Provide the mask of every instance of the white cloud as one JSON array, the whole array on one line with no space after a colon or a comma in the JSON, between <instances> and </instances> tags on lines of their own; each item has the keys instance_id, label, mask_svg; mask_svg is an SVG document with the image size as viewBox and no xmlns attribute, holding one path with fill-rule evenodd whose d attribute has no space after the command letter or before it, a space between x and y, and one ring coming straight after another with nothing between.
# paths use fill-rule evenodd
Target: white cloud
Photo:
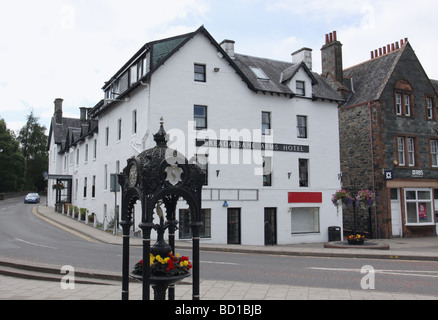
<instances>
[{"instance_id":1,"label":"white cloud","mask_svg":"<svg viewBox=\"0 0 438 320\"><path fill-rule=\"evenodd\" d=\"M333 0L329 1L323 0L276 0L272 1L267 1L266 8L271 11L286 11L293 15L309 17L315 17L318 19L324 19L328 21L332 21L345 17L350 14L357 14L363 6L367 5L369 1L365 0L350 1L340 0Z\"/></svg>"},{"instance_id":2,"label":"white cloud","mask_svg":"<svg viewBox=\"0 0 438 320\"><path fill-rule=\"evenodd\" d=\"M7 122L7 129L11 130L12 131L18 135L18 133L26 123L25 121L9 121L11 122Z\"/></svg>"},{"instance_id":3,"label":"white cloud","mask_svg":"<svg viewBox=\"0 0 438 320\"><path fill-rule=\"evenodd\" d=\"M306 20L309 28L316 25L320 28L327 28L327 30L321 30L321 37L319 43L314 40L310 44L314 50L314 71L320 71L319 48L323 45L324 34L336 30L338 34L338 38L343 44L344 67L348 67L370 59L370 51L398 41L407 37L417 54L425 70L431 78L438 79L438 65L435 58L435 52L438 52L438 43L435 38L434 34L438 28L438 21L435 16L438 11L438 1L420 0L414 2L406 0L364 0L356 1L334 0L330 1L320 0L275 0L266 2L266 9L271 12L287 12L291 15L291 19L303 19L303 30L296 30L297 37L306 30ZM302 41L310 40L303 37Z\"/></svg>"},{"instance_id":4,"label":"white cloud","mask_svg":"<svg viewBox=\"0 0 438 320\"><path fill-rule=\"evenodd\" d=\"M431 36L438 27L435 14L438 10L438 2L434 2L422 0L417 0L414 7L410 1L403 0L397 1L375 1L363 11L364 15L362 22L359 26L346 26L340 30L340 34L341 40L344 44L344 66L350 66L361 62L370 58L370 51L377 49L405 38L409 38L409 40L429 76L433 78L438 78L438 67L435 61L434 54L438 49L438 42L431 40Z\"/></svg>"},{"instance_id":5,"label":"white cloud","mask_svg":"<svg viewBox=\"0 0 438 320\"><path fill-rule=\"evenodd\" d=\"M438 1L418 0L414 4L406 0L331 0L236 0L232 3L224 4L215 0L171 0L161 1L127 0L122 2L114 0L22 0L9 2L0 2L0 27L2 31L2 40L0 44L0 116L8 115L6 122L23 122L31 109L47 127L53 111L53 102L56 97L64 98L64 109L67 114L79 116L78 106L93 107L103 96L101 87L144 43L154 40L193 31L205 22L207 28L218 41L227 38L236 39L236 52L290 61L292 52L305 46L313 49L314 61L314 71L320 72L320 49L324 41L324 34L334 30L338 30L338 38L344 45L344 66L347 67L369 59L371 50L408 37L429 76L438 80L438 67L435 56L438 49L438 43L434 38L434 33L438 28L436 16Z\"/></svg>"},{"instance_id":6,"label":"white cloud","mask_svg":"<svg viewBox=\"0 0 438 320\"><path fill-rule=\"evenodd\" d=\"M1 72L0 87L0 116L11 111L18 111L16 116L5 121L18 123L25 118L25 113L32 109L48 127L53 111L53 102L56 97L64 98L64 108L67 113L79 115L78 106L93 107L103 96L100 88L141 46L152 39L183 30L187 31L189 26L177 27L176 22L181 21L187 26L185 19L200 19L210 9L204 0L183 0L149 1L127 0L123 2L112 0L60 0L43 0L38 1L24 0L0 3L0 28L2 32L2 41L0 45L0 68Z\"/></svg>"}]
</instances>

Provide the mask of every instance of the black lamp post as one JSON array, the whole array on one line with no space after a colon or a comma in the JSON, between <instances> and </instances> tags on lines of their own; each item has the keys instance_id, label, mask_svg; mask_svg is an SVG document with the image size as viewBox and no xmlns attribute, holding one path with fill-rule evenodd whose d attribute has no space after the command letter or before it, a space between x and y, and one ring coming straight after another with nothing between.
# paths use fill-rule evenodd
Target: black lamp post
<instances>
[{"instance_id":1,"label":"black lamp post","mask_svg":"<svg viewBox=\"0 0 438 320\"><path fill-rule=\"evenodd\" d=\"M183 276L178 277L160 276L152 275L149 266L150 254L166 257L171 251L175 252L175 231L179 225L176 219L176 206L179 199L184 199L190 207L190 225L192 230L193 252L192 262L193 266L193 299L198 301L199 297L200 274L199 269L199 229L202 225L200 216L202 187L205 180L205 175L197 164L189 164L187 159L178 152L167 147L166 134L162 118L159 132L154 135L156 146L127 161L128 165L119 176L119 180L122 190L122 224L124 241L123 242L123 268L122 299L129 300L129 229L132 225L132 214L135 203L141 200L142 212L142 221L140 226L143 236L143 261L141 278L143 283L143 300L150 300L149 287L153 284L155 299L164 299L166 290L175 283L182 280ZM158 236L157 243L151 247L151 233L152 229L156 230ZM154 209L159 217L159 224L154 224ZM169 239L167 244L164 239L164 232L168 229ZM174 299L174 289L170 288L169 299ZM166 211L166 218L160 206L164 204Z\"/></svg>"}]
</instances>

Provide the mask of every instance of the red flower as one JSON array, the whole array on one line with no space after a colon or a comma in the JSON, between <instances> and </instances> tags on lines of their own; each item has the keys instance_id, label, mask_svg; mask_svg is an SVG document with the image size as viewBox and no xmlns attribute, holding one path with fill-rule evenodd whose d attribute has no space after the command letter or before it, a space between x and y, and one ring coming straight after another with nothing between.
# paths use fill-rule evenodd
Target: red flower
<instances>
[{"instance_id":1,"label":"red flower","mask_svg":"<svg viewBox=\"0 0 438 320\"><path fill-rule=\"evenodd\" d=\"M171 258L169 261L168 259L168 268L165 270L168 272L171 270L175 269L174 264Z\"/></svg>"}]
</instances>

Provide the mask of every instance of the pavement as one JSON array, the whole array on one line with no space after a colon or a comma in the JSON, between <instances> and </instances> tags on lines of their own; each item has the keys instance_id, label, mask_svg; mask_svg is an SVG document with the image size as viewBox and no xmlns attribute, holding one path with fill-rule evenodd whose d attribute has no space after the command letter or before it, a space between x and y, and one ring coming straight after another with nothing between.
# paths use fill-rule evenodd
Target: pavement
<instances>
[{"instance_id":1,"label":"pavement","mask_svg":"<svg viewBox=\"0 0 438 320\"><path fill-rule=\"evenodd\" d=\"M58 267L7 259L0 257L0 300L121 300L121 274L111 274L93 270L75 270L75 282L66 284ZM234 245L201 243L201 251L216 251L291 256L354 258L438 261L438 237L419 238L374 239L367 243L365 247L345 246L340 243L326 243L267 246ZM286 285L276 285L255 283L219 281L201 278L201 300L427 300L438 300L438 296L382 292L374 290L356 290L321 288ZM117 245L122 245L122 237L93 227L61 214L46 206L38 206L33 209L34 215L52 224L87 240ZM191 300L192 288L189 281L175 287L175 300ZM141 300L141 283L130 282L130 300ZM191 241L177 241L176 248L191 248ZM142 238L132 236L130 242L132 246L142 246Z\"/></svg>"}]
</instances>

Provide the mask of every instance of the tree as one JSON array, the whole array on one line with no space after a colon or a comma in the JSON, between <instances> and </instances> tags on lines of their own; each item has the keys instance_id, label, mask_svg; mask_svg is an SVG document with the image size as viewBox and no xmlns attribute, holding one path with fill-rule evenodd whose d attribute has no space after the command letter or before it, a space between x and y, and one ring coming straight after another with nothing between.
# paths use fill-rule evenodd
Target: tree
<instances>
[{"instance_id":1,"label":"tree","mask_svg":"<svg viewBox=\"0 0 438 320\"><path fill-rule=\"evenodd\" d=\"M23 155L19 149L19 143L16 141L14 133L8 129L4 119L0 119L0 188L0 192L6 192L17 191L23 187L24 183L24 178L25 160Z\"/></svg>"},{"instance_id":2,"label":"tree","mask_svg":"<svg viewBox=\"0 0 438 320\"><path fill-rule=\"evenodd\" d=\"M44 190L46 187L46 183L43 177L43 172L48 172L48 161L47 144L48 138L45 133L47 127L41 126L38 122L39 118L34 115L32 110L27 119L27 123L21 129L17 138L20 144L22 153L26 161L25 174L25 183L27 188L31 190Z\"/></svg>"}]
</instances>

